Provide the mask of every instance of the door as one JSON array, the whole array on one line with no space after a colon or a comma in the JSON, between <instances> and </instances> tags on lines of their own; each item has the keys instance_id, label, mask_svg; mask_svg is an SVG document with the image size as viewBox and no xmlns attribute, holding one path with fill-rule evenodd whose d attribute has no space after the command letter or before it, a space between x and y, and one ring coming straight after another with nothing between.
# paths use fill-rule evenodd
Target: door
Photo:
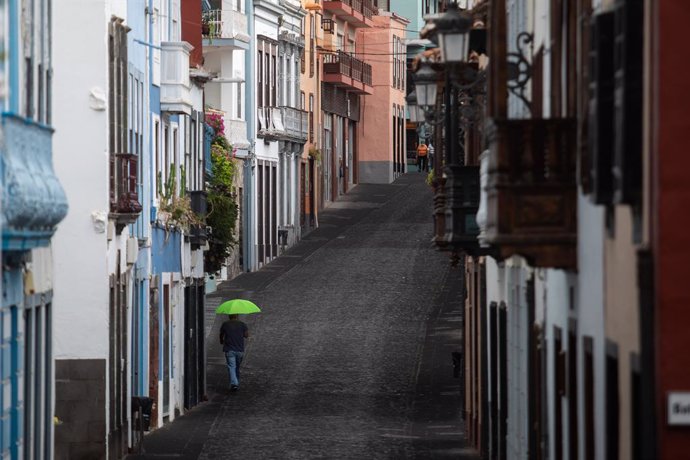
<instances>
[{"instance_id":1,"label":"door","mask_svg":"<svg viewBox=\"0 0 690 460\"><path fill-rule=\"evenodd\" d=\"M150 420L151 428L157 427L158 413L159 379L160 359L159 361L160 351L160 341L159 343L160 334L159 307L160 307L159 284L158 275L153 275L151 282L149 305L149 325L150 329L149 338L149 390L148 394L154 403L151 414Z\"/></svg>"},{"instance_id":2,"label":"door","mask_svg":"<svg viewBox=\"0 0 690 460\"><path fill-rule=\"evenodd\" d=\"M316 210L316 206L315 197L316 199L314 181L316 168L314 159L310 157L309 162L309 176L310 180L308 182L309 204L309 224L311 228L315 227Z\"/></svg>"},{"instance_id":3,"label":"door","mask_svg":"<svg viewBox=\"0 0 690 460\"><path fill-rule=\"evenodd\" d=\"M349 165L347 178L349 185L354 184L354 172L356 167L356 163L354 157L354 151L355 143L354 139L355 123L351 121L348 124L348 129L347 138L348 136L347 149L348 161Z\"/></svg>"},{"instance_id":4,"label":"door","mask_svg":"<svg viewBox=\"0 0 690 460\"><path fill-rule=\"evenodd\" d=\"M307 219L307 214L308 210L307 207L309 198L308 195L307 170L307 166L306 162L300 162L300 226L302 227L302 231L304 231L306 225Z\"/></svg>"},{"instance_id":5,"label":"door","mask_svg":"<svg viewBox=\"0 0 690 460\"><path fill-rule=\"evenodd\" d=\"M163 393L162 398L162 413L163 417L169 416L170 408L170 387L171 365L171 349L170 345L171 333L170 327L171 309L171 300L170 298L171 288L170 284L163 284L163 316L161 325L162 331L162 352L163 362L162 389Z\"/></svg>"}]
</instances>

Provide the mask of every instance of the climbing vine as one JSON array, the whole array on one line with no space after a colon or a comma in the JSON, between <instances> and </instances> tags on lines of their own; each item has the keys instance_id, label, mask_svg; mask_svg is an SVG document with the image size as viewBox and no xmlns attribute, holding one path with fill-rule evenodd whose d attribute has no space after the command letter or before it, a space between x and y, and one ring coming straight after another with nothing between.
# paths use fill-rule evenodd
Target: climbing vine
<instances>
[{"instance_id":1,"label":"climbing vine","mask_svg":"<svg viewBox=\"0 0 690 460\"><path fill-rule=\"evenodd\" d=\"M211 157L212 173L207 185L207 196L208 206L207 225L212 229L209 241L209 248L206 254L205 264L207 272L212 273L218 271L229 256L232 248L236 243L235 232L238 215L238 207L233 187L233 183L237 169L233 157L233 149L225 137L225 130L222 115L210 113L206 115L206 121L213 130L213 138L211 144Z\"/></svg>"}]
</instances>

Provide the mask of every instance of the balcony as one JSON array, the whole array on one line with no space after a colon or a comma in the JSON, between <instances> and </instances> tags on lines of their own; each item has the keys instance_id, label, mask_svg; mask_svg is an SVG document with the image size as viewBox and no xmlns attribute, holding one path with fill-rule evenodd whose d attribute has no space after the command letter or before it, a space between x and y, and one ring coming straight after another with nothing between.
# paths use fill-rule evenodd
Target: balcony
<instances>
[{"instance_id":1,"label":"balcony","mask_svg":"<svg viewBox=\"0 0 690 460\"><path fill-rule=\"evenodd\" d=\"M163 42L161 45L161 54L162 58L161 69L161 110L167 112L191 115L192 107L191 90L189 74L189 57L192 46L186 42Z\"/></svg>"},{"instance_id":2,"label":"balcony","mask_svg":"<svg viewBox=\"0 0 690 460\"><path fill-rule=\"evenodd\" d=\"M499 258L506 258L515 254L523 256L535 267L576 268L576 210L576 119L563 119L491 120L486 131L489 148L485 194L482 195L482 209L485 203L486 226L479 238L481 244L493 246Z\"/></svg>"},{"instance_id":3,"label":"balcony","mask_svg":"<svg viewBox=\"0 0 690 460\"><path fill-rule=\"evenodd\" d=\"M203 45L205 49L239 49L248 50L250 38L248 34L247 16L241 12L230 9L225 9L221 10L212 10L204 13L202 19L202 27Z\"/></svg>"},{"instance_id":4,"label":"balcony","mask_svg":"<svg viewBox=\"0 0 690 460\"><path fill-rule=\"evenodd\" d=\"M372 66L346 53L340 51L336 53L323 54L323 82L328 83L343 87L347 90L360 94L373 94L372 77Z\"/></svg>"},{"instance_id":5,"label":"balcony","mask_svg":"<svg viewBox=\"0 0 690 460\"><path fill-rule=\"evenodd\" d=\"M285 130L284 140L303 143L307 140L309 128L308 123L308 112L296 108L283 106L279 108L283 126Z\"/></svg>"},{"instance_id":6,"label":"balcony","mask_svg":"<svg viewBox=\"0 0 690 460\"><path fill-rule=\"evenodd\" d=\"M233 147L240 149L249 149L250 144L247 138L247 128L246 121L242 120L232 119L226 116L224 119L225 128L227 137Z\"/></svg>"},{"instance_id":7,"label":"balcony","mask_svg":"<svg viewBox=\"0 0 690 460\"><path fill-rule=\"evenodd\" d=\"M278 40L294 45L300 48L305 48L305 38L298 34L289 33L288 31L282 31L279 35Z\"/></svg>"},{"instance_id":8,"label":"balcony","mask_svg":"<svg viewBox=\"0 0 690 460\"><path fill-rule=\"evenodd\" d=\"M324 0L323 5L324 12L329 12L339 17L357 27L374 27L372 18L375 13L375 8L371 0Z\"/></svg>"},{"instance_id":9,"label":"balcony","mask_svg":"<svg viewBox=\"0 0 690 460\"><path fill-rule=\"evenodd\" d=\"M192 249L198 249L203 246L208 240L208 233L207 226L204 224L207 213L207 193L204 191L190 191L189 194L191 206L192 210L202 222L201 224L190 226L189 239Z\"/></svg>"},{"instance_id":10,"label":"balcony","mask_svg":"<svg viewBox=\"0 0 690 460\"><path fill-rule=\"evenodd\" d=\"M65 194L53 168L52 148L51 146L53 129L15 115L5 113L0 116L0 168L2 174L2 193L3 199L0 225L2 229L2 251L23 251L48 245L57 225L66 215L68 206Z\"/></svg>"},{"instance_id":11,"label":"balcony","mask_svg":"<svg viewBox=\"0 0 690 460\"><path fill-rule=\"evenodd\" d=\"M258 109L259 136L266 141L279 140L302 143L306 142L309 128L308 117L308 112L291 107L283 106L281 107L264 107Z\"/></svg>"},{"instance_id":12,"label":"balcony","mask_svg":"<svg viewBox=\"0 0 690 460\"><path fill-rule=\"evenodd\" d=\"M138 199L138 158L136 155L127 153L116 153L110 155L110 185L109 189L110 197L110 214L111 218L115 219L117 226L121 228L125 225L134 223L142 210L142 206Z\"/></svg>"}]
</instances>

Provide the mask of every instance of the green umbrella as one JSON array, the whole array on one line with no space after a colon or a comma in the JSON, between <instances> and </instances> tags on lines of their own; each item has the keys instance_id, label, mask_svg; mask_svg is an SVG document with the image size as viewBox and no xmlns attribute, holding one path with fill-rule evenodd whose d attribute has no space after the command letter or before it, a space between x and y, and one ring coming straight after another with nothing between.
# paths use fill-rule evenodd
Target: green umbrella
<instances>
[{"instance_id":1,"label":"green umbrella","mask_svg":"<svg viewBox=\"0 0 690 460\"><path fill-rule=\"evenodd\" d=\"M256 313L261 312L260 308L256 305L250 301L242 299L234 299L223 302L215 311L218 314L245 314Z\"/></svg>"}]
</instances>

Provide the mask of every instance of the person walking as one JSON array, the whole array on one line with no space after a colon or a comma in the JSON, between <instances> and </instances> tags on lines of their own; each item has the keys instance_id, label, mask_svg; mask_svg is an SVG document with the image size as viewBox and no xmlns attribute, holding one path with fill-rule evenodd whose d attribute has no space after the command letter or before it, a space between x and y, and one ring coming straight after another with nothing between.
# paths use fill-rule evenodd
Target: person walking
<instances>
[{"instance_id":1,"label":"person walking","mask_svg":"<svg viewBox=\"0 0 690 460\"><path fill-rule=\"evenodd\" d=\"M228 320L223 323L220 330L220 342L223 347L223 351L225 354L230 384L230 391L236 391L239 389L240 381L240 367L244 354L244 339L249 337L249 331L247 325L238 319L238 315L230 314Z\"/></svg>"},{"instance_id":2,"label":"person walking","mask_svg":"<svg viewBox=\"0 0 690 460\"><path fill-rule=\"evenodd\" d=\"M426 144L422 142L417 148L417 164L419 172L427 170L428 164L428 148Z\"/></svg>"},{"instance_id":3,"label":"person walking","mask_svg":"<svg viewBox=\"0 0 690 460\"><path fill-rule=\"evenodd\" d=\"M432 170L433 170L434 166L434 158L435 150L433 146L433 144L429 143L428 146L428 168Z\"/></svg>"}]
</instances>

